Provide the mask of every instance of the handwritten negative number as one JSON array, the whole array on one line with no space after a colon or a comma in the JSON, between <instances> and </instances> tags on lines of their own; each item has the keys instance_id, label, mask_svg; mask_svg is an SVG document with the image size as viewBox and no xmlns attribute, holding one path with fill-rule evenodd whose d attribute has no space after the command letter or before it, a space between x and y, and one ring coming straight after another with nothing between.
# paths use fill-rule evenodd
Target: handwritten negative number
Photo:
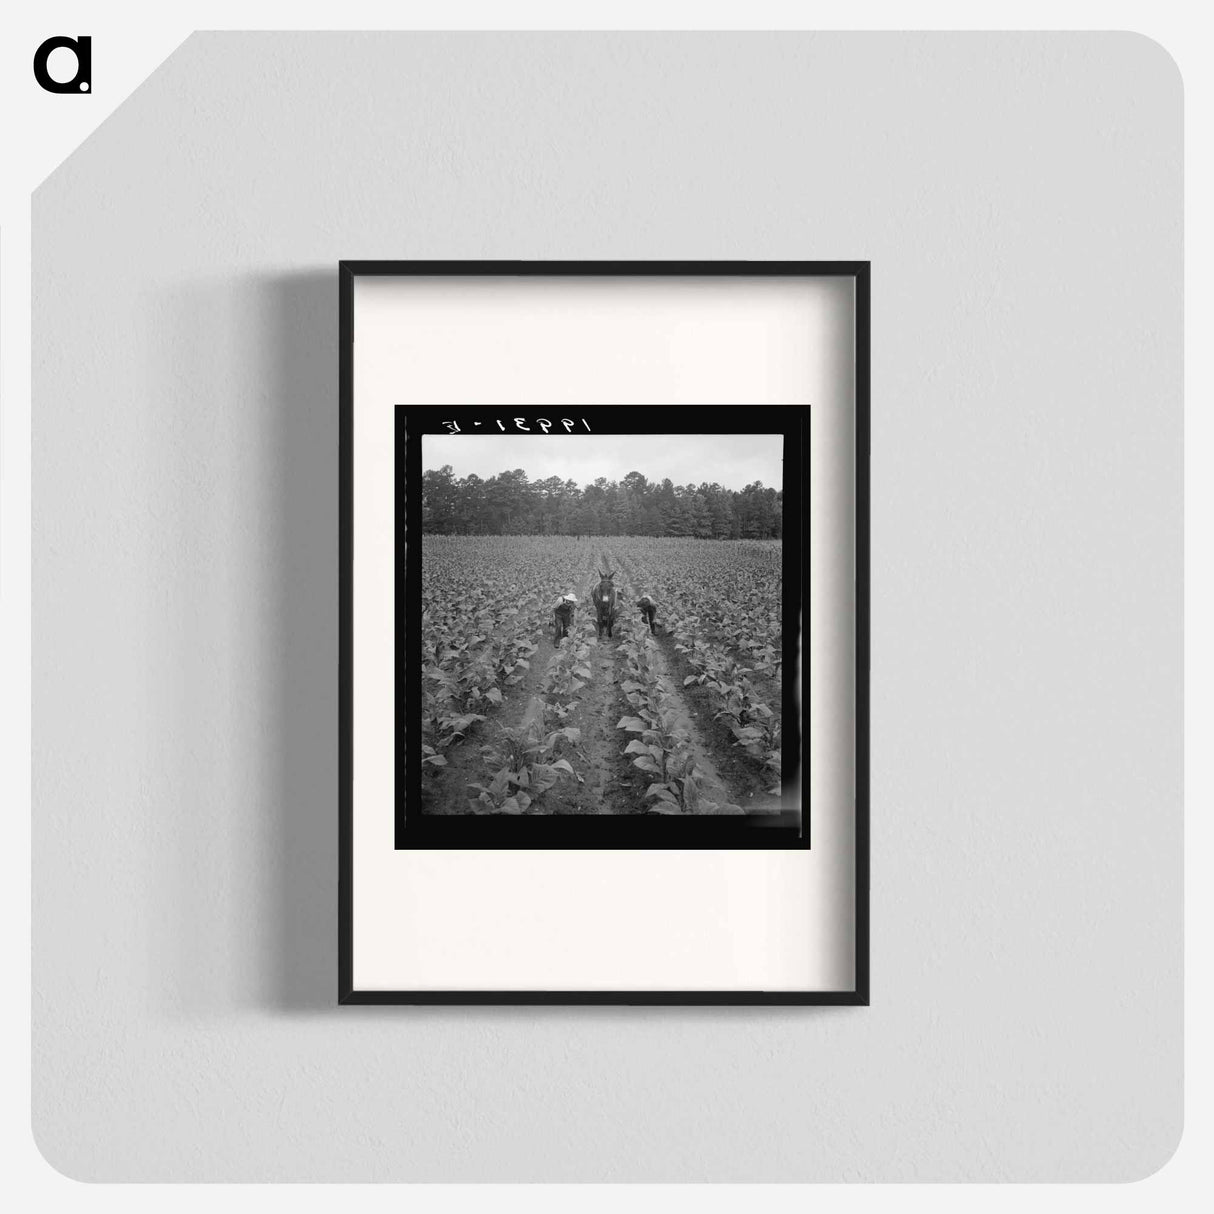
<instances>
[{"instance_id":1,"label":"handwritten negative number","mask_svg":"<svg viewBox=\"0 0 1214 1214\"><path fill-rule=\"evenodd\" d=\"M557 424L546 418L535 418L534 425L545 435L551 432L555 425L559 424L566 433L572 433L576 425L580 424L587 433L592 430L584 418L577 419L561 418ZM527 423L528 419L521 417L509 419L513 424L513 428L522 432L531 433L532 429ZM440 423L447 428L447 434L460 434L461 429L457 421L447 420ZM493 419L500 432L507 433L508 426L500 419ZM475 423L478 427L481 423Z\"/></svg>"}]
</instances>

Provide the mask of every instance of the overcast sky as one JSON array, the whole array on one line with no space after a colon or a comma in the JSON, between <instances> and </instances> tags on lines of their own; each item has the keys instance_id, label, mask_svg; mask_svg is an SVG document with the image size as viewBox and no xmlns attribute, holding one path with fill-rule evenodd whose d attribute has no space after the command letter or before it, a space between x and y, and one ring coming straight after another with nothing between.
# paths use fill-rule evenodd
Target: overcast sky
<instances>
[{"instance_id":1,"label":"overcast sky","mask_svg":"<svg viewBox=\"0 0 1214 1214\"><path fill-rule=\"evenodd\" d=\"M532 482L554 476L576 480L581 487L601 477L619 481L632 470L642 473L650 482L668 478L675 484L714 482L736 491L757 480L770 487L782 488L782 435L729 434L699 435L423 435L422 448L423 470L436 470L449 463L458 478L474 473L484 480L503 471L523 468Z\"/></svg>"}]
</instances>

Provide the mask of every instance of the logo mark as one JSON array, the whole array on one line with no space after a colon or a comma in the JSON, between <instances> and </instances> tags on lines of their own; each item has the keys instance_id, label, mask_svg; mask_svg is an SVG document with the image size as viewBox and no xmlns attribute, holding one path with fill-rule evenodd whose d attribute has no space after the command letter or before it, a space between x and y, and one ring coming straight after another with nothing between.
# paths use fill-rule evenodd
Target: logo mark
<instances>
[{"instance_id":1,"label":"logo mark","mask_svg":"<svg viewBox=\"0 0 1214 1214\"><path fill-rule=\"evenodd\" d=\"M79 36L75 39L64 36L56 36L46 40L36 50L33 60L33 71L38 84L47 92L62 94L76 94L89 93L91 89L91 36ZM61 82L53 79L46 68L50 55L59 48L71 51L76 59L77 69L72 80Z\"/></svg>"}]
</instances>

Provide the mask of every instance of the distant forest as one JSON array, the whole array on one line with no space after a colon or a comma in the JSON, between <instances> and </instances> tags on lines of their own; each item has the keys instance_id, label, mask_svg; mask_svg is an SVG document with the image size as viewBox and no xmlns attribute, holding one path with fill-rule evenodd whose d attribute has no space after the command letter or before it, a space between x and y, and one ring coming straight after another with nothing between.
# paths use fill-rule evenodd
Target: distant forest
<instances>
[{"instance_id":1,"label":"distant forest","mask_svg":"<svg viewBox=\"0 0 1214 1214\"><path fill-rule=\"evenodd\" d=\"M561 534L701 537L714 539L775 538L782 536L782 492L755 482L736 492L715 484L675 485L668 479L652 483L635 470L618 482L601 478L581 488L574 480L557 477L531 482L523 469L507 470L485 480L474 474L456 479L450 465L423 473L423 530L428 533L478 535Z\"/></svg>"}]
</instances>

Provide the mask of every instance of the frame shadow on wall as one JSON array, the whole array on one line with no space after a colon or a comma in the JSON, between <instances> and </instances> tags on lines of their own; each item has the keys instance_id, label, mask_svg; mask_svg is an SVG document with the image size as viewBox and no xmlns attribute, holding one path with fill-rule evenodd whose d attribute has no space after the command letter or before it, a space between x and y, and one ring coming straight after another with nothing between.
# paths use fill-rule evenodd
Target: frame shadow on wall
<instances>
[{"instance_id":1,"label":"frame shadow on wall","mask_svg":"<svg viewBox=\"0 0 1214 1214\"><path fill-rule=\"evenodd\" d=\"M338 419L336 275L329 269L273 279L273 348L270 352L272 423L266 428L272 445L266 461L279 470L278 516L271 527L279 567L274 578L280 641L276 662L278 778L270 811L270 920L265 926L262 963L273 1003L284 1010L335 1011L337 962L338 632Z\"/></svg>"}]
</instances>

